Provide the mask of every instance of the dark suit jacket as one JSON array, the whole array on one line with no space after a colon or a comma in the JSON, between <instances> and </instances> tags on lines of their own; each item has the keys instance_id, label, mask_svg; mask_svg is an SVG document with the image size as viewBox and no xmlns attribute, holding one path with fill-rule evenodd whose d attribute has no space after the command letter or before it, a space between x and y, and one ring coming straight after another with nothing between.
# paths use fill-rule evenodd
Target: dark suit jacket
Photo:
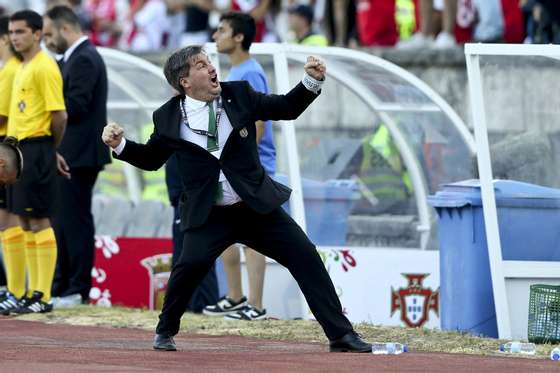
<instances>
[{"instance_id":1,"label":"dark suit jacket","mask_svg":"<svg viewBox=\"0 0 560 373\"><path fill-rule=\"evenodd\" d=\"M100 167L111 162L110 153L101 140L102 131L107 122L107 105L108 85L106 68L103 60L93 45L88 41L84 41L74 51L66 63L61 63L64 96L68 118L65 134L58 150L64 157L71 168L82 167Z\"/></svg>"},{"instance_id":2,"label":"dark suit jacket","mask_svg":"<svg viewBox=\"0 0 560 373\"><path fill-rule=\"evenodd\" d=\"M179 106L180 97L174 97L153 113L154 132L146 144L138 144L128 139L121 154L116 157L144 170L157 170L164 164L171 154L175 153L178 161L183 189L179 204L181 211L181 226L183 230L198 227L205 223L212 207L221 169L232 186L241 199L257 212L265 214L270 212L288 200L291 190L287 187L272 180L266 173L260 162L257 149L255 120L291 120L297 118L317 96L308 90L300 83L285 95L266 95L254 91L246 81L221 83L223 104L233 129L222 151L220 160L213 156L205 149L193 143L180 139L181 116ZM245 131L249 132L245 138L241 134Z\"/></svg>"}]
</instances>

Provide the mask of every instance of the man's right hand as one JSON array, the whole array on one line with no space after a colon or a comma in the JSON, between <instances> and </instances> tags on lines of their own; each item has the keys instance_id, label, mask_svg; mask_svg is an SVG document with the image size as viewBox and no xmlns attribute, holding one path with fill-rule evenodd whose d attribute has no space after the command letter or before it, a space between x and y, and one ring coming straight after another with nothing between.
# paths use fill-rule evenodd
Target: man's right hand
<instances>
[{"instance_id":1,"label":"man's right hand","mask_svg":"<svg viewBox=\"0 0 560 373\"><path fill-rule=\"evenodd\" d=\"M102 141L107 145L114 149L120 144L123 138L124 132L123 128L115 122L109 122L103 129L102 137Z\"/></svg>"}]
</instances>

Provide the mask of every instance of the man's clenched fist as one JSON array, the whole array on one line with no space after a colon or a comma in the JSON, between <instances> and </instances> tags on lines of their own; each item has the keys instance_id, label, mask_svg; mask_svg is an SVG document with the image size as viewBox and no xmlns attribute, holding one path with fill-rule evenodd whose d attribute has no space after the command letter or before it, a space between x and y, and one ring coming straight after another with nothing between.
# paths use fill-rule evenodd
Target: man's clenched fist
<instances>
[{"instance_id":1,"label":"man's clenched fist","mask_svg":"<svg viewBox=\"0 0 560 373\"><path fill-rule=\"evenodd\" d=\"M104 127L102 135L102 141L107 145L114 149L121 143L123 137L124 131L121 126L114 122L110 122Z\"/></svg>"},{"instance_id":2,"label":"man's clenched fist","mask_svg":"<svg viewBox=\"0 0 560 373\"><path fill-rule=\"evenodd\" d=\"M309 56L305 65L304 64L304 69L306 73L315 79L321 81L325 79L326 71L326 67L325 62L318 58L313 56Z\"/></svg>"}]
</instances>

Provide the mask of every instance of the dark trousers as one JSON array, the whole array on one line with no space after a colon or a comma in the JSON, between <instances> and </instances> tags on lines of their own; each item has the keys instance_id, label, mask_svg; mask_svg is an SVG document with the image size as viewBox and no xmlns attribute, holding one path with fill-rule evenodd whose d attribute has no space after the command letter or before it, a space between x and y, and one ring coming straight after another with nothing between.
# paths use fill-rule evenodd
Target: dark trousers
<instances>
[{"instance_id":1,"label":"dark trousers","mask_svg":"<svg viewBox=\"0 0 560 373\"><path fill-rule=\"evenodd\" d=\"M88 299L91 286L91 273L94 261L94 239L95 229L91 209L93 188L99 172L100 167L71 168L71 179L66 179L62 177L57 177L57 201L53 223L58 249L57 265L53 283L53 296L64 296L79 293L83 299Z\"/></svg>"},{"instance_id":2,"label":"dark trousers","mask_svg":"<svg viewBox=\"0 0 560 373\"><path fill-rule=\"evenodd\" d=\"M6 274L5 273L4 265L1 259L0 261L0 286L7 286Z\"/></svg>"},{"instance_id":3,"label":"dark trousers","mask_svg":"<svg viewBox=\"0 0 560 373\"><path fill-rule=\"evenodd\" d=\"M232 206L222 207L217 206L213 207L207 222L201 227L185 231L182 253L172 270L163 307L156 330L157 334L176 335L179 329L181 316L192 293L220 254L233 243L242 243L275 260L289 270L297 282L305 297L312 312L330 340L339 338L352 330L352 326L342 312L342 308L331 280L315 247L296 223L280 207L268 214L258 214L242 202Z\"/></svg>"},{"instance_id":4,"label":"dark trousers","mask_svg":"<svg viewBox=\"0 0 560 373\"><path fill-rule=\"evenodd\" d=\"M199 285L194 291L188 304L186 309L195 313L201 313L204 307L207 305L215 304L219 299L219 291L217 278L215 270L215 265L213 264L211 268ZM184 234L180 231L179 211L178 207L174 207L173 233L173 250L172 265L176 264L182 252L184 238Z\"/></svg>"}]
</instances>

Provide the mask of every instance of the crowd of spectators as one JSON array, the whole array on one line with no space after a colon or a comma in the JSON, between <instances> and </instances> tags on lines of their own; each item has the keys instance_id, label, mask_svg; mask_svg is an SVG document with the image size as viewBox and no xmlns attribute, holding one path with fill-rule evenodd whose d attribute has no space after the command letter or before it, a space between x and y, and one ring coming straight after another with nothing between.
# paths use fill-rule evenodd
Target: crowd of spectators
<instances>
[{"instance_id":1,"label":"crowd of spectators","mask_svg":"<svg viewBox=\"0 0 560 373\"><path fill-rule=\"evenodd\" d=\"M79 16L83 27L96 45L137 52L157 51L163 49L175 49L185 45L209 41L221 14L232 9L251 14L257 22L256 42L297 42L302 40L289 17L297 7L304 16L312 15L312 33L326 36L329 44L344 47L395 47L404 49L417 48L449 48L465 42L556 43L560 40L560 2L552 0L0 0L0 14L28 8L42 14L50 7L56 5L70 5Z\"/></svg>"}]
</instances>

